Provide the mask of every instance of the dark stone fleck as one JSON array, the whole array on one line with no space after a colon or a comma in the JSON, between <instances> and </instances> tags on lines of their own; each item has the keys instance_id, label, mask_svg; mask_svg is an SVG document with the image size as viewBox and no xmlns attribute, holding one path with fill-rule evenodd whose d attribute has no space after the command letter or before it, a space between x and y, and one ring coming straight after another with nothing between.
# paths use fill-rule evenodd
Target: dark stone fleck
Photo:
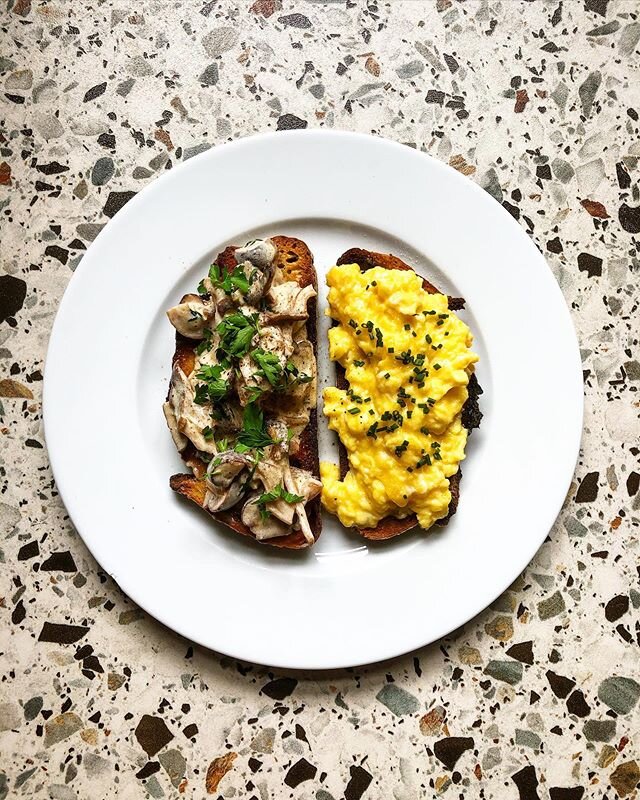
<instances>
[{"instance_id":1,"label":"dark stone fleck","mask_svg":"<svg viewBox=\"0 0 640 800\"><path fill-rule=\"evenodd\" d=\"M258 771L259 771L263 764L264 763L253 757L248 758L248 765L254 775Z\"/></svg>"},{"instance_id":2,"label":"dark stone fleck","mask_svg":"<svg viewBox=\"0 0 640 800\"><path fill-rule=\"evenodd\" d=\"M41 443L34 439L29 438L25 440L25 446L30 447L37 449L43 449L43 445Z\"/></svg>"},{"instance_id":3,"label":"dark stone fleck","mask_svg":"<svg viewBox=\"0 0 640 800\"><path fill-rule=\"evenodd\" d=\"M605 607L605 617L610 622L614 622L624 615L629 610L629 597L626 595L618 595L610 599Z\"/></svg>"},{"instance_id":4,"label":"dark stone fleck","mask_svg":"<svg viewBox=\"0 0 640 800\"><path fill-rule=\"evenodd\" d=\"M350 766L350 778L346 787L344 796L346 800L359 800L372 782L373 778L369 772L360 766Z\"/></svg>"},{"instance_id":5,"label":"dark stone fleck","mask_svg":"<svg viewBox=\"0 0 640 800\"><path fill-rule=\"evenodd\" d=\"M208 65L199 78L200 83L206 86L213 86L217 84L219 79L219 72L217 63L213 63Z\"/></svg>"},{"instance_id":6,"label":"dark stone fleck","mask_svg":"<svg viewBox=\"0 0 640 800\"><path fill-rule=\"evenodd\" d=\"M588 716L591 710L585 699L583 692L577 689L578 690L573 691L568 698L566 703L569 713L573 714L579 717L584 717Z\"/></svg>"},{"instance_id":7,"label":"dark stone fleck","mask_svg":"<svg viewBox=\"0 0 640 800\"><path fill-rule=\"evenodd\" d=\"M13 316L21 310L26 296L27 286L25 281L10 275L0 275L0 323Z\"/></svg>"},{"instance_id":8,"label":"dark stone fleck","mask_svg":"<svg viewBox=\"0 0 640 800\"><path fill-rule=\"evenodd\" d=\"M525 642L513 644L506 652L507 655L523 663L532 665L534 660L533 658L532 641L525 641Z\"/></svg>"},{"instance_id":9,"label":"dark stone fleck","mask_svg":"<svg viewBox=\"0 0 640 800\"><path fill-rule=\"evenodd\" d=\"M598 698L610 708L618 714L627 714L634 708L640 698L640 685L634 679L622 676L616 676L604 679L601 683L598 690Z\"/></svg>"},{"instance_id":10,"label":"dark stone fleck","mask_svg":"<svg viewBox=\"0 0 640 800\"><path fill-rule=\"evenodd\" d=\"M474 742L473 738L467 737L448 737L435 742L433 747L436 758L444 764L447 769L452 770L461 755L466 751L474 747Z\"/></svg>"},{"instance_id":11,"label":"dark stone fleck","mask_svg":"<svg viewBox=\"0 0 640 800\"><path fill-rule=\"evenodd\" d=\"M284 779L284 783L291 788L295 788L301 783L314 778L317 772L317 768L308 762L305 758L301 758L293 765L289 769Z\"/></svg>"},{"instance_id":12,"label":"dark stone fleck","mask_svg":"<svg viewBox=\"0 0 640 800\"><path fill-rule=\"evenodd\" d=\"M616 171L618 183L621 189L626 189L630 188L631 184L631 179L629 174L625 166L622 162L616 162Z\"/></svg>"},{"instance_id":13,"label":"dark stone fleck","mask_svg":"<svg viewBox=\"0 0 640 800\"><path fill-rule=\"evenodd\" d=\"M98 136L97 142L99 144L107 149L114 149L116 144L115 134L110 133L103 133Z\"/></svg>"},{"instance_id":14,"label":"dark stone fleck","mask_svg":"<svg viewBox=\"0 0 640 800\"><path fill-rule=\"evenodd\" d=\"M24 704L24 716L27 721L32 721L39 714L43 707L43 698L40 696L33 697Z\"/></svg>"},{"instance_id":15,"label":"dark stone fleck","mask_svg":"<svg viewBox=\"0 0 640 800\"><path fill-rule=\"evenodd\" d=\"M293 114L285 114L278 118L277 127L278 131L284 130L301 129L306 128L308 124L306 120L301 119Z\"/></svg>"},{"instance_id":16,"label":"dark stone fleck","mask_svg":"<svg viewBox=\"0 0 640 800\"><path fill-rule=\"evenodd\" d=\"M443 91L433 90L428 90L426 97L426 103L434 104L443 105L445 94Z\"/></svg>"},{"instance_id":17,"label":"dark stone fleck","mask_svg":"<svg viewBox=\"0 0 640 800\"><path fill-rule=\"evenodd\" d=\"M91 181L93 185L100 186L105 185L113 176L115 172L115 166L113 160L109 157L102 157L97 160L92 170L91 177Z\"/></svg>"},{"instance_id":18,"label":"dark stone fleck","mask_svg":"<svg viewBox=\"0 0 640 800\"><path fill-rule=\"evenodd\" d=\"M555 696L561 698L566 698L569 693L575 686L575 681L571 679L556 673L550 670L546 671L546 677Z\"/></svg>"},{"instance_id":19,"label":"dark stone fleck","mask_svg":"<svg viewBox=\"0 0 640 800\"><path fill-rule=\"evenodd\" d=\"M149 757L153 757L160 750L174 738L174 737L162 718L144 714L135 730L135 735L140 745Z\"/></svg>"},{"instance_id":20,"label":"dark stone fleck","mask_svg":"<svg viewBox=\"0 0 640 800\"><path fill-rule=\"evenodd\" d=\"M606 16L607 11L607 7L609 0L584 0L584 5L585 11L591 11L596 13L602 16Z\"/></svg>"},{"instance_id":21,"label":"dark stone fleck","mask_svg":"<svg viewBox=\"0 0 640 800\"><path fill-rule=\"evenodd\" d=\"M106 90L107 83L105 82L94 86L87 91L84 96L83 102L88 102L93 100L102 95Z\"/></svg>"},{"instance_id":22,"label":"dark stone fleck","mask_svg":"<svg viewBox=\"0 0 640 800\"><path fill-rule=\"evenodd\" d=\"M539 783L534 766L528 765L511 776L511 780L515 783L518 790L520 800L540 800L537 789Z\"/></svg>"},{"instance_id":23,"label":"dark stone fleck","mask_svg":"<svg viewBox=\"0 0 640 800\"><path fill-rule=\"evenodd\" d=\"M554 238L548 241L546 245L547 250L555 254L563 253L563 246L558 236Z\"/></svg>"},{"instance_id":24,"label":"dark stone fleck","mask_svg":"<svg viewBox=\"0 0 640 800\"><path fill-rule=\"evenodd\" d=\"M543 180L550 180L552 176L550 164L543 164L537 166L536 171L536 176Z\"/></svg>"},{"instance_id":25,"label":"dark stone fleck","mask_svg":"<svg viewBox=\"0 0 640 800\"><path fill-rule=\"evenodd\" d=\"M579 503L586 502L591 502L595 501L598 495L598 488L599 472L590 472L582 480L575 496L575 501Z\"/></svg>"},{"instance_id":26,"label":"dark stone fleck","mask_svg":"<svg viewBox=\"0 0 640 800\"><path fill-rule=\"evenodd\" d=\"M604 720L588 720L583 727L583 732L585 737L588 741L603 742L607 742L611 740L615 734L616 730L616 721L612 719L606 719Z\"/></svg>"},{"instance_id":27,"label":"dark stone fleck","mask_svg":"<svg viewBox=\"0 0 640 800\"><path fill-rule=\"evenodd\" d=\"M199 729L197 725L193 723L187 725L183 730L183 735L187 738L192 738L197 735Z\"/></svg>"},{"instance_id":28,"label":"dark stone fleck","mask_svg":"<svg viewBox=\"0 0 640 800\"><path fill-rule=\"evenodd\" d=\"M275 700L282 700L291 694L297 686L298 681L293 678L284 677L273 680L262 687L261 692Z\"/></svg>"},{"instance_id":29,"label":"dark stone fleck","mask_svg":"<svg viewBox=\"0 0 640 800\"><path fill-rule=\"evenodd\" d=\"M136 773L136 778L141 779L145 779L149 777L160 770L160 763L158 762L150 761Z\"/></svg>"},{"instance_id":30,"label":"dark stone fleck","mask_svg":"<svg viewBox=\"0 0 640 800\"><path fill-rule=\"evenodd\" d=\"M586 36L595 37L603 36L608 35L617 31L620 27L620 22L617 20L612 20L591 30L586 33Z\"/></svg>"},{"instance_id":31,"label":"dark stone fleck","mask_svg":"<svg viewBox=\"0 0 640 800\"><path fill-rule=\"evenodd\" d=\"M459 64L454 57L448 54L444 53L443 57L447 66L452 74L456 72L459 68Z\"/></svg>"},{"instance_id":32,"label":"dark stone fleck","mask_svg":"<svg viewBox=\"0 0 640 800\"><path fill-rule=\"evenodd\" d=\"M24 545L19 549L17 557L19 561L27 560L35 557L39 555L39 546L37 541L33 540Z\"/></svg>"},{"instance_id":33,"label":"dark stone fleck","mask_svg":"<svg viewBox=\"0 0 640 800\"><path fill-rule=\"evenodd\" d=\"M45 255L52 257L60 261L63 265L67 263L68 259L68 250L57 245L48 245L45 250Z\"/></svg>"},{"instance_id":34,"label":"dark stone fleck","mask_svg":"<svg viewBox=\"0 0 640 800\"><path fill-rule=\"evenodd\" d=\"M41 173L46 175L59 174L69 170L69 166L63 165L56 161L54 161L47 164L40 164L36 166L36 170Z\"/></svg>"},{"instance_id":35,"label":"dark stone fleck","mask_svg":"<svg viewBox=\"0 0 640 800\"><path fill-rule=\"evenodd\" d=\"M618 214L620 223L623 229L629 233L633 234L640 233L640 206L635 207L631 207L624 203L620 206Z\"/></svg>"},{"instance_id":36,"label":"dark stone fleck","mask_svg":"<svg viewBox=\"0 0 640 800\"><path fill-rule=\"evenodd\" d=\"M77 642L86 635L89 630L88 626L80 626L45 622L38 638L38 641L47 642L52 642L60 644L71 644Z\"/></svg>"},{"instance_id":37,"label":"dark stone fleck","mask_svg":"<svg viewBox=\"0 0 640 800\"><path fill-rule=\"evenodd\" d=\"M630 497L635 496L635 495L640 487L640 475L634 471L629 474L626 482L626 486L628 493Z\"/></svg>"},{"instance_id":38,"label":"dark stone fleck","mask_svg":"<svg viewBox=\"0 0 640 800\"><path fill-rule=\"evenodd\" d=\"M502 202L502 206L518 221L520 217L520 211L518 207L512 204L505 200Z\"/></svg>"},{"instance_id":39,"label":"dark stone fleck","mask_svg":"<svg viewBox=\"0 0 640 800\"><path fill-rule=\"evenodd\" d=\"M550 796L550 800L581 800L584 794L585 789L581 786L577 786L575 787L550 787L549 792Z\"/></svg>"},{"instance_id":40,"label":"dark stone fleck","mask_svg":"<svg viewBox=\"0 0 640 800\"><path fill-rule=\"evenodd\" d=\"M307 29L312 27L310 20L302 14L298 13L294 13L289 15L283 16L278 18L278 21L286 27L292 27L304 29Z\"/></svg>"},{"instance_id":41,"label":"dark stone fleck","mask_svg":"<svg viewBox=\"0 0 640 800\"><path fill-rule=\"evenodd\" d=\"M110 218L114 217L117 212L130 200L135 196L136 192L130 191L125 191L123 192L111 192L108 196L107 200L103 209L103 213Z\"/></svg>"},{"instance_id":42,"label":"dark stone fleck","mask_svg":"<svg viewBox=\"0 0 640 800\"><path fill-rule=\"evenodd\" d=\"M602 265L603 261L602 259L587 253L582 252L578 256L577 262L579 271L587 272L589 278L602 275Z\"/></svg>"},{"instance_id":43,"label":"dark stone fleck","mask_svg":"<svg viewBox=\"0 0 640 800\"><path fill-rule=\"evenodd\" d=\"M17 625L21 623L25 619L26 615L26 610L23 601L19 600L15 606L12 613L11 618L12 623Z\"/></svg>"}]
</instances>

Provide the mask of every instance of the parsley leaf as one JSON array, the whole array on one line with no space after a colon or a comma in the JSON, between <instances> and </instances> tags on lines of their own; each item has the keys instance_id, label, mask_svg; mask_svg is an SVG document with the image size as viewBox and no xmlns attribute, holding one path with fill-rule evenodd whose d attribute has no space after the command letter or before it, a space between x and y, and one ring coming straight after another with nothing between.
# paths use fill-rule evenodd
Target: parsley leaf
<instances>
[{"instance_id":1,"label":"parsley leaf","mask_svg":"<svg viewBox=\"0 0 640 800\"><path fill-rule=\"evenodd\" d=\"M280 381L283 374L283 369L276 355L268 352L261 348L256 348L251 354L253 359L259 367L257 373L265 378L274 388Z\"/></svg>"},{"instance_id":2,"label":"parsley leaf","mask_svg":"<svg viewBox=\"0 0 640 800\"><path fill-rule=\"evenodd\" d=\"M247 316L239 310L225 317L217 326L216 331L221 335L220 349L232 356L241 357L248 352L253 337L258 331L257 323L258 313Z\"/></svg>"},{"instance_id":3,"label":"parsley leaf","mask_svg":"<svg viewBox=\"0 0 640 800\"><path fill-rule=\"evenodd\" d=\"M250 449L260 449L276 443L269 436L266 431L264 421L264 413L256 403L252 402L245 406L243 416L243 429L237 433L237 444L236 449L240 452L245 452Z\"/></svg>"},{"instance_id":4,"label":"parsley leaf","mask_svg":"<svg viewBox=\"0 0 640 800\"><path fill-rule=\"evenodd\" d=\"M260 509L260 513L263 520L269 517L270 513L265 504L281 499L290 504L296 504L303 501L304 497L291 493L284 489L283 485L280 484L270 491L259 496L257 503Z\"/></svg>"},{"instance_id":5,"label":"parsley leaf","mask_svg":"<svg viewBox=\"0 0 640 800\"><path fill-rule=\"evenodd\" d=\"M237 288L242 294L246 294L249 288L249 280L240 265L236 266L231 272L225 268L213 263L209 270L209 277L213 285L223 290L226 294L230 294Z\"/></svg>"},{"instance_id":6,"label":"parsley leaf","mask_svg":"<svg viewBox=\"0 0 640 800\"><path fill-rule=\"evenodd\" d=\"M204 333L204 337L195 348L196 355L200 355L207 350L210 350L212 345L211 339L212 335L212 331L208 328L204 328L203 335Z\"/></svg>"},{"instance_id":7,"label":"parsley leaf","mask_svg":"<svg viewBox=\"0 0 640 800\"><path fill-rule=\"evenodd\" d=\"M196 386L195 402L202 405L209 400L215 401L220 399L226 395L229 389L229 383L221 376L224 369L222 364L214 365L201 365L199 369L196 373L196 378L204 382Z\"/></svg>"}]
</instances>

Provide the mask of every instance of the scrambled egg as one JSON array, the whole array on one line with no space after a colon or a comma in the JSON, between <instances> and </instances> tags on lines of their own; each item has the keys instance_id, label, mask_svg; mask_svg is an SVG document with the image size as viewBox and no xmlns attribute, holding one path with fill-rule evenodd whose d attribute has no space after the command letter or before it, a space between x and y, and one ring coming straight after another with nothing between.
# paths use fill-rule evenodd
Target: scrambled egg
<instances>
[{"instance_id":1,"label":"scrambled egg","mask_svg":"<svg viewBox=\"0 0 640 800\"><path fill-rule=\"evenodd\" d=\"M337 465L325 462L321 466L323 505L346 526L374 527L386 516L401 518L416 513L420 527L426 529L446 515L451 498L448 478L455 474L464 455L467 433L461 422L461 410L466 400L469 376L478 357L470 349L473 340L469 329L448 307L446 295L426 293L417 273L379 267L362 272L357 264L334 266L327 275L329 307L328 314L339 323L329 331L330 358L342 364L350 388L344 391L332 386L324 390L324 412L348 453L349 469L343 481Z\"/></svg>"}]
</instances>

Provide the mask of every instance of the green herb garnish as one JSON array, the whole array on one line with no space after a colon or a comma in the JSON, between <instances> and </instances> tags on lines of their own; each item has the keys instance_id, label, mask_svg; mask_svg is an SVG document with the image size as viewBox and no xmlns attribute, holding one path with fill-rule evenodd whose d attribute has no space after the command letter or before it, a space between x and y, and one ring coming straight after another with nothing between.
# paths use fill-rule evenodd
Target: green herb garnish
<instances>
[{"instance_id":1,"label":"green herb garnish","mask_svg":"<svg viewBox=\"0 0 640 800\"><path fill-rule=\"evenodd\" d=\"M281 499L290 504L296 504L303 501L304 497L289 492L280 484L270 491L259 496L257 501L260 511L261 518L264 520L270 516L270 511L266 508L266 504Z\"/></svg>"},{"instance_id":2,"label":"green herb garnish","mask_svg":"<svg viewBox=\"0 0 640 800\"><path fill-rule=\"evenodd\" d=\"M247 353L250 347L252 338L258 331L257 321L258 317L257 313L247 316L239 310L225 317L215 329L221 335L220 349L231 356L237 357L241 357Z\"/></svg>"}]
</instances>

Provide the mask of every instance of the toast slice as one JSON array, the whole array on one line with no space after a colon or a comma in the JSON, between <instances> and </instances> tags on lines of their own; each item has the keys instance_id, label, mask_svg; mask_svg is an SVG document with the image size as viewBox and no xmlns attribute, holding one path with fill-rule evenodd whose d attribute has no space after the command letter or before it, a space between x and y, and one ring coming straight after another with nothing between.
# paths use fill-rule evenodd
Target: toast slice
<instances>
[{"instance_id":1,"label":"toast slice","mask_svg":"<svg viewBox=\"0 0 640 800\"><path fill-rule=\"evenodd\" d=\"M254 534L242 520L240 506L223 511L212 512L205 508L206 484L202 478L207 466L192 443L188 442L181 454L184 461L194 474L175 474L170 479L170 487L176 492L207 511L216 520L241 535L255 539ZM276 247L275 267L287 281L294 281L302 288L311 285L317 290L317 279L311 252L304 242L295 238L284 236L269 237ZM311 408L309 422L299 436L299 445L296 453L290 455L290 465L306 470L319 480L318 434L317 429L317 409ZM178 365L187 376L193 371L195 360L194 341L176 332L176 344L172 365ZM289 535L259 541L264 544L287 549L305 549L308 544L302 532L293 530ZM306 322L307 338L312 347L317 360L317 298L312 296L307 302L308 318ZM309 525L316 541L321 533L321 517L320 496L306 502L305 509ZM234 254L237 246L229 246L217 256L216 263L222 268L233 270L236 265Z\"/></svg>"},{"instance_id":2,"label":"toast slice","mask_svg":"<svg viewBox=\"0 0 640 800\"><path fill-rule=\"evenodd\" d=\"M364 271L377 266L389 269L412 270L410 266L394 255L375 252L358 248L352 248L343 253L337 261L336 265L356 264ZM404 518L386 517L375 528L356 528L364 538L371 540L384 540L392 538L413 529L419 524L416 515L411 515ZM480 425L482 413L479 408L478 397L482 394L482 390L473 372L468 383L468 397L462 409L462 424L469 432ZM460 469L449 480L451 499L447 515L436 522L440 526L446 525L457 510L462 473ZM344 478L349 469L347 451L339 441L339 461L341 478ZM336 385L339 389L346 390L348 386L344 370L339 363L335 363ZM448 297L449 310L455 311L465 308L464 298ZM423 289L432 294L439 293L438 289L426 279L422 279Z\"/></svg>"}]
</instances>

